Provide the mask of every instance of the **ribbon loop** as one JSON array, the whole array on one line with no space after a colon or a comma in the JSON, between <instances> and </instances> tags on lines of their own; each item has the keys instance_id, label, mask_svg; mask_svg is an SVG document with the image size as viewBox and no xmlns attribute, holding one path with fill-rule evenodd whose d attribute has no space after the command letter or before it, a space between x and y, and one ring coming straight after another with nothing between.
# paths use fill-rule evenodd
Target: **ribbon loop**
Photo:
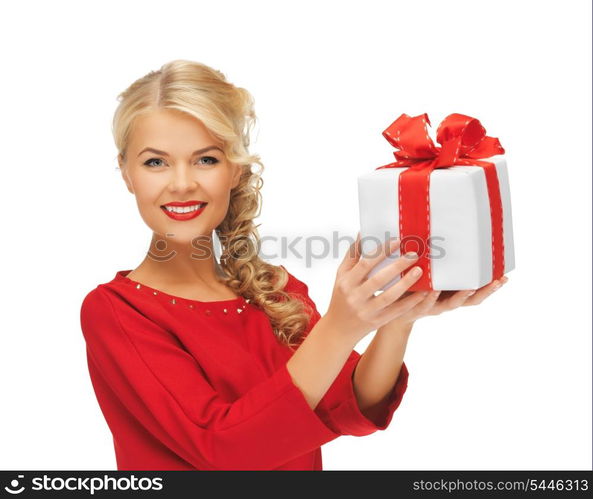
<instances>
[{"instance_id":1,"label":"ribbon loop","mask_svg":"<svg viewBox=\"0 0 593 499\"><path fill-rule=\"evenodd\" d=\"M410 158L418 160L434 158L439 151L428 134L426 124L429 123L427 113L413 118L404 113L397 119L383 132L383 136L395 147L401 150L394 153L396 159L401 160Z\"/></svg>"}]
</instances>

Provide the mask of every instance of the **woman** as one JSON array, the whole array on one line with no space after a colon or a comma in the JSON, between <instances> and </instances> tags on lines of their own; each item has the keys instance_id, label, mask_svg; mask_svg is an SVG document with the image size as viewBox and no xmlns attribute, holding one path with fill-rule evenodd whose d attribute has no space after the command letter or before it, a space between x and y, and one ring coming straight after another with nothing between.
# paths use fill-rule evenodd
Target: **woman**
<instances>
[{"instance_id":1,"label":"woman","mask_svg":"<svg viewBox=\"0 0 593 499\"><path fill-rule=\"evenodd\" d=\"M387 427L407 388L408 371L402 359L413 323L420 317L484 300L497 283L482 288L471 298L462 290L438 302L438 293L406 292L418 277L410 271L395 285L376 297L375 292L417 261L405 255L367 280L368 272L399 245L397 239L373 258L361 255L359 236L338 268L330 306L322 317L308 294L308 287L283 267L268 264L258 257L259 237L254 221L260 207L261 172L252 171L252 164L263 166L258 156L248 153L250 127L255 123L252 97L247 91L228 82L223 74L200 63L176 60L138 80L122 93L113 124L119 167L127 189L135 196L140 214L154 234L146 257L135 270L118 271L111 281L99 285L85 297L81 310L81 326L86 341L89 372L98 401L113 436L118 470L322 470L321 445L342 435L364 436ZM362 357L353 347L374 329L378 332ZM215 257L212 237L214 230L221 244L220 264Z\"/></svg>"}]
</instances>

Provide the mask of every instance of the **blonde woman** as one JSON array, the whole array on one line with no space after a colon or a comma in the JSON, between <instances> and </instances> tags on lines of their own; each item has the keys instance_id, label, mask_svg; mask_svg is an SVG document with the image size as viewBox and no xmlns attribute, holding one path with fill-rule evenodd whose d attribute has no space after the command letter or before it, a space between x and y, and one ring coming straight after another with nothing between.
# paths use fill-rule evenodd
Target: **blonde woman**
<instances>
[{"instance_id":1,"label":"blonde woman","mask_svg":"<svg viewBox=\"0 0 593 499\"><path fill-rule=\"evenodd\" d=\"M462 291L437 301L438 293L406 292L417 278L412 271L378 297L375 292L416 261L405 255L367 280L370 269L398 247L397 240L372 257L361 255L358 237L339 266L328 311L322 317L308 294L308 287L284 268L266 263L258 256L259 236L253 219L259 215L262 161L248 151L250 130L255 121L252 97L246 90L229 83L221 72L196 62L176 60L136 81L119 96L120 102L114 116L113 130L120 170L127 189L135 196L141 217L154 233L145 259L133 270L119 270L111 281L99 285L87 294L81 308L81 326L86 342L89 373L100 408L113 435L117 468L123 470L322 470L321 446L341 435L363 436L388 427L407 387L408 372L403 358L412 325L419 317L482 301L493 289L495 282L469 297ZM363 356L354 350L356 343L374 330L378 331ZM213 231L221 247L220 263L215 256Z\"/></svg>"}]
</instances>

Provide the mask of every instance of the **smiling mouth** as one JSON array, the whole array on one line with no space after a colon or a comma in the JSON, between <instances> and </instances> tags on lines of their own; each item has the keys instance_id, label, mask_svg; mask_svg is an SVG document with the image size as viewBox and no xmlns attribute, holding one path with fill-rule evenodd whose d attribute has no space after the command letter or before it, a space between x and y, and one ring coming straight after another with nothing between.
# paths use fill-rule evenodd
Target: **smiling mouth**
<instances>
[{"instance_id":1,"label":"smiling mouth","mask_svg":"<svg viewBox=\"0 0 593 499\"><path fill-rule=\"evenodd\" d=\"M195 205L184 207L179 207L163 205L160 207L168 212L180 214L189 213L196 211L206 206L209 203L201 203Z\"/></svg>"}]
</instances>

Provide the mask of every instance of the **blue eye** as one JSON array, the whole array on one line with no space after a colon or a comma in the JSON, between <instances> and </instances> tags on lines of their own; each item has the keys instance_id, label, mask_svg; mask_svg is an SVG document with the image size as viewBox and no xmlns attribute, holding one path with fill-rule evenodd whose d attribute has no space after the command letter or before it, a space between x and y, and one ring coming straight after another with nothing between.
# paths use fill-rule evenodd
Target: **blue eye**
<instances>
[{"instance_id":1,"label":"blue eye","mask_svg":"<svg viewBox=\"0 0 593 499\"><path fill-rule=\"evenodd\" d=\"M151 167L155 167L156 166L149 164L150 162L155 161L163 161L159 158L151 158L145 162L144 165ZM159 165L155 165L158 166L161 166Z\"/></svg>"},{"instance_id":2,"label":"blue eye","mask_svg":"<svg viewBox=\"0 0 593 499\"><path fill-rule=\"evenodd\" d=\"M151 158L144 162L144 165L153 168L158 167L163 165L155 165L150 163L153 161L164 161L160 158ZM201 164L213 165L219 162L218 158L207 156L205 156L199 159L203 160L202 159L212 160L212 162L210 163L203 163Z\"/></svg>"},{"instance_id":3,"label":"blue eye","mask_svg":"<svg viewBox=\"0 0 593 499\"><path fill-rule=\"evenodd\" d=\"M218 159L214 157L205 156L200 159L209 159L214 161L211 163L210 164L212 165L218 163L219 161Z\"/></svg>"}]
</instances>

